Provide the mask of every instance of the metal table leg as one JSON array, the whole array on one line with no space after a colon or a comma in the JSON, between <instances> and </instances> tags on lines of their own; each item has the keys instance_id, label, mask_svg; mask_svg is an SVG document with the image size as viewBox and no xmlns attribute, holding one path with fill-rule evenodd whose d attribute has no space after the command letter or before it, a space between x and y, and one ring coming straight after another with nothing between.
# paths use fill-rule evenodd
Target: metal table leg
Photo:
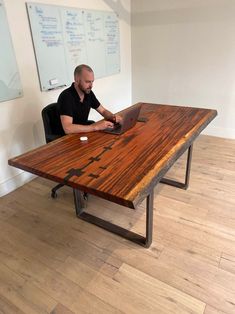
<instances>
[{"instance_id":1,"label":"metal table leg","mask_svg":"<svg viewBox=\"0 0 235 314\"><path fill-rule=\"evenodd\" d=\"M185 182L183 183L173 180L165 178L162 178L160 181L160 183L162 183L176 187L187 190L186 189L188 188L190 175L191 164L192 156L192 151L193 145L191 145L188 149L187 161L186 165Z\"/></svg>"},{"instance_id":2,"label":"metal table leg","mask_svg":"<svg viewBox=\"0 0 235 314\"><path fill-rule=\"evenodd\" d=\"M153 191L147 196L146 201L146 236L144 237L127 229L121 227L110 222L88 213L84 211L82 200L81 192L75 189L74 190L74 198L76 213L77 217L88 222L96 225L106 230L116 234L122 237L138 244L147 248L151 245L152 241L153 221L153 196L154 192Z\"/></svg>"}]
</instances>

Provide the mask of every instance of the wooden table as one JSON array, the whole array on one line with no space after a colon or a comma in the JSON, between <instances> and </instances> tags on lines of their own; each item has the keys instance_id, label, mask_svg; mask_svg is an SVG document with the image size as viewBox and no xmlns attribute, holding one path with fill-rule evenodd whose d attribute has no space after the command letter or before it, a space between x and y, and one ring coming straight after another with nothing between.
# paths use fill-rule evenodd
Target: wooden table
<instances>
[{"instance_id":1,"label":"wooden table","mask_svg":"<svg viewBox=\"0 0 235 314\"><path fill-rule=\"evenodd\" d=\"M156 185L161 182L185 189L188 187L193 142L201 132L217 114L216 110L166 105L162 105L142 103L140 118L144 118L145 122L137 122L134 128L121 135L114 135L101 132L96 132L85 134L71 134L19 156L9 160L9 165L13 166L54 181L73 187L76 212L78 217L144 246L149 247L152 241L153 199L153 190ZM130 208L135 209L146 197L146 233L145 237L101 219L84 211L81 191L89 193ZM174 163L187 149L188 151L185 180L183 183L163 178L166 173ZM88 141L84 142L79 141L82 135L88 136Z\"/></svg>"}]
</instances>

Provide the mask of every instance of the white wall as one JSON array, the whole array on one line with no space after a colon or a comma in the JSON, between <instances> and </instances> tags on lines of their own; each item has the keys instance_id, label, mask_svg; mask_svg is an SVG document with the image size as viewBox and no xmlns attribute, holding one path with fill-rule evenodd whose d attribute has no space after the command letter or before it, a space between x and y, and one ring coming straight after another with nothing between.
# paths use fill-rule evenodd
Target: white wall
<instances>
[{"instance_id":1,"label":"white wall","mask_svg":"<svg viewBox=\"0 0 235 314\"><path fill-rule=\"evenodd\" d=\"M213 108L218 110L218 117L206 128L205 133L222 137L235 138L235 42L234 38L235 30L235 0L133 0L131 4L132 18L132 42L133 102L144 101L167 104L188 105L198 107Z\"/></svg>"},{"instance_id":2,"label":"white wall","mask_svg":"<svg viewBox=\"0 0 235 314\"><path fill-rule=\"evenodd\" d=\"M38 78L28 19L24 0L4 0L6 10L21 80L24 96L21 98L0 103L0 196L9 192L32 178L32 175L15 168L8 166L7 162L9 158L20 154L45 143L42 123L41 118L41 111L43 107L52 102L56 101L61 90L46 92L41 92ZM130 0L122 0L117 2L112 0L37 0L37 2L91 9L116 11L119 15L120 25L120 40L121 72L119 74L96 80L93 89L98 99L109 109L114 112L131 104L131 43L130 14ZM90 117L94 119L98 119L98 115L93 113Z\"/></svg>"}]
</instances>

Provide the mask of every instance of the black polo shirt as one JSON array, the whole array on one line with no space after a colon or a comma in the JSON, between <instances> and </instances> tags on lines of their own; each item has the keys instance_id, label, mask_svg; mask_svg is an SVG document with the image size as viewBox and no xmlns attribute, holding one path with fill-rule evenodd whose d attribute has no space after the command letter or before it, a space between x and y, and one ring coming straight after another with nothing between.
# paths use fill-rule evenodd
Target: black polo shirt
<instances>
[{"instance_id":1,"label":"black polo shirt","mask_svg":"<svg viewBox=\"0 0 235 314\"><path fill-rule=\"evenodd\" d=\"M96 97L92 91L91 90L89 94L85 94L83 102L81 102L80 98L74 86L74 82L70 87L66 89L60 94L57 103L58 101L58 107L59 113L60 115L64 115L71 116L73 119L73 124L86 124L89 115L90 109L91 108L96 109L98 108L100 104Z\"/></svg>"}]
</instances>

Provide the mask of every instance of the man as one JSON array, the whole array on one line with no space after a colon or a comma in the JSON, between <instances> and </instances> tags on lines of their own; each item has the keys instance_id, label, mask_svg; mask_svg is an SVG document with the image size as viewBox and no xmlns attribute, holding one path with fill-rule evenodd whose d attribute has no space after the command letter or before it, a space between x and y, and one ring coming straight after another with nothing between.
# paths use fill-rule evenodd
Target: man
<instances>
[{"instance_id":1,"label":"man","mask_svg":"<svg viewBox=\"0 0 235 314\"><path fill-rule=\"evenodd\" d=\"M65 90L59 95L58 102L58 108L60 115L62 126L66 134L72 133L89 132L103 130L107 128L113 128L115 123L121 123L121 117L113 114L101 105L92 91L92 88L94 80L94 74L92 69L87 65L83 64L76 67L74 71L74 81L70 87ZM92 124L88 124L88 116L90 111L90 107L96 110L106 119Z\"/></svg>"}]
</instances>

